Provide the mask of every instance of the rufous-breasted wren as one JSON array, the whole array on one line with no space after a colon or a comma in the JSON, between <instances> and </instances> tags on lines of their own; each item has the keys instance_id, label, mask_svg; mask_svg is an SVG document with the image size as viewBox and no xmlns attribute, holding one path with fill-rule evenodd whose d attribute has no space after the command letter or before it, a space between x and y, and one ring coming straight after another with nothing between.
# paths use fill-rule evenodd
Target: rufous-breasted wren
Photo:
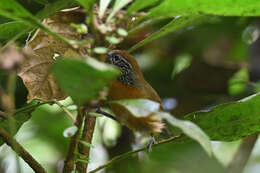
<instances>
[{"instance_id":1,"label":"rufous-breasted wren","mask_svg":"<svg viewBox=\"0 0 260 173\"><path fill-rule=\"evenodd\" d=\"M132 99L149 99L153 101L157 102L161 104L161 99L157 93L144 78L140 68L135 58L126 52L121 50L113 50L107 53L108 59L107 59L108 63L114 65L120 69L121 75L114 81L110 84L108 98L111 101L117 100ZM110 106L117 120L131 129L139 132L154 135L161 133L163 128L164 128L164 124L161 119L152 114L148 116L144 117L137 117L135 116L123 106L116 104L111 104Z\"/></svg>"}]
</instances>

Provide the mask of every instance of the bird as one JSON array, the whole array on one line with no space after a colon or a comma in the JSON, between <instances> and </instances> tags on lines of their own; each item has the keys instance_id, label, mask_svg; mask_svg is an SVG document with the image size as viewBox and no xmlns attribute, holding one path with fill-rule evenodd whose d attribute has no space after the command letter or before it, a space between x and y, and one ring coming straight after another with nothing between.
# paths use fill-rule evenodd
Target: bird
<instances>
[{"instance_id":1,"label":"bird","mask_svg":"<svg viewBox=\"0 0 260 173\"><path fill-rule=\"evenodd\" d=\"M112 50L107 53L107 62L115 66L119 69L121 73L118 78L111 82L108 91L108 100L110 101L130 99L148 99L160 103L160 108L162 111L162 103L160 98L156 91L152 87L149 83L145 80L141 70L135 58L124 50ZM155 141L154 136L160 134L164 128L164 124L160 118L153 113L145 117L137 117L135 116L123 106L118 104L110 104L110 107L115 116L116 120L125 125L132 130L145 134L151 134L152 138L148 145L149 145L149 151L151 146Z\"/></svg>"}]
</instances>

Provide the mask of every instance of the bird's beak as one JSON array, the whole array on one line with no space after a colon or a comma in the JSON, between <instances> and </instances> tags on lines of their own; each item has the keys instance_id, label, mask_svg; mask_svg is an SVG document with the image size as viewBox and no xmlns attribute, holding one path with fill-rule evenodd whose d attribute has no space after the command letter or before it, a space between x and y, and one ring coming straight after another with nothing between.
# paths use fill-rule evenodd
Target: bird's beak
<instances>
[{"instance_id":1,"label":"bird's beak","mask_svg":"<svg viewBox=\"0 0 260 173\"><path fill-rule=\"evenodd\" d=\"M107 54L107 55L109 58L113 57L114 53L113 51L109 51Z\"/></svg>"}]
</instances>

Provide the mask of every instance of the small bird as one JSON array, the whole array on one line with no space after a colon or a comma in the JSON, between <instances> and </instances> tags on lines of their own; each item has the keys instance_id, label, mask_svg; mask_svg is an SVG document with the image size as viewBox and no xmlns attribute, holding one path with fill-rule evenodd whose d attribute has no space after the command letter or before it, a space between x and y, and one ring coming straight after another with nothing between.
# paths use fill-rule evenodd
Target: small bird
<instances>
[{"instance_id":1,"label":"small bird","mask_svg":"<svg viewBox=\"0 0 260 173\"><path fill-rule=\"evenodd\" d=\"M137 62L134 57L129 54L125 51L119 50L113 50L107 53L108 59L108 63L114 65L119 68L121 74L116 80L112 82L109 88L108 99L111 101L115 100L134 99L149 99L156 102L160 103L162 109L161 99L157 93L144 78L140 68ZM149 115L146 117L136 117L124 107L120 105L116 104L111 104L110 106L117 120L131 129L145 134L151 134L154 140L153 134L154 135L161 133L163 128L164 128L164 124L161 119L157 117L153 114Z\"/></svg>"}]
</instances>

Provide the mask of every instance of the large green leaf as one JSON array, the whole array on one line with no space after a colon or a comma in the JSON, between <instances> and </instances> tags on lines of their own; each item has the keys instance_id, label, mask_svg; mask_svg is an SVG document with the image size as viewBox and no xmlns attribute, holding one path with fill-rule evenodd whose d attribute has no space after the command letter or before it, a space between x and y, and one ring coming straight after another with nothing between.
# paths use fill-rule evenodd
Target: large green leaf
<instances>
[{"instance_id":1,"label":"large green leaf","mask_svg":"<svg viewBox=\"0 0 260 173\"><path fill-rule=\"evenodd\" d=\"M96 98L101 90L110 83L113 79L119 75L118 71L112 67L88 57L86 60L78 59L72 59L66 58L57 60L55 64L52 67L52 71L58 83L63 90L69 95L70 95L76 104L81 105L88 101L90 99Z\"/></svg>"},{"instance_id":2,"label":"large green leaf","mask_svg":"<svg viewBox=\"0 0 260 173\"><path fill-rule=\"evenodd\" d=\"M208 0L166 0L158 6L151 10L145 18L162 17L171 17L181 15L194 15L203 14L212 15L235 16L259 16L260 14L260 1L256 0L216 0L212 1Z\"/></svg>"},{"instance_id":3,"label":"large green leaf","mask_svg":"<svg viewBox=\"0 0 260 173\"><path fill-rule=\"evenodd\" d=\"M170 124L175 127L179 128L182 132L199 143L201 144L201 145L210 156L212 152L212 147L208 136L196 125L190 121L177 119L168 113L166 112L161 112L160 109L160 103L145 99L130 99L128 100L120 100L112 101L109 103L118 104L119 104L123 106L131 112L134 116L138 118L143 117L147 117L150 115L154 114L156 117L165 119Z\"/></svg>"},{"instance_id":4,"label":"large green leaf","mask_svg":"<svg viewBox=\"0 0 260 173\"><path fill-rule=\"evenodd\" d=\"M191 113L185 116L185 119L192 121L202 128L203 131L206 132L209 137L213 140L226 141L230 141L237 140L241 138L255 133L260 131L260 93L259 93L239 101L223 104L213 107L210 111L206 111L198 112Z\"/></svg>"},{"instance_id":5,"label":"large green leaf","mask_svg":"<svg viewBox=\"0 0 260 173\"><path fill-rule=\"evenodd\" d=\"M177 19L173 19L173 20L151 35L143 40L139 42L129 49L129 53L130 52L152 41L168 34L180 30L189 26L197 25L202 23L205 22L211 18L208 16L194 15L196 16L186 16L178 17Z\"/></svg>"},{"instance_id":6,"label":"large green leaf","mask_svg":"<svg viewBox=\"0 0 260 173\"><path fill-rule=\"evenodd\" d=\"M188 136L192 139L196 141L204 148L206 152L210 155L212 154L212 148L211 143L209 138L197 125L190 121L185 120L181 120L177 119L168 113L160 113L160 116L165 119L173 126L178 128L182 130L182 132Z\"/></svg>"}]
</instances>

